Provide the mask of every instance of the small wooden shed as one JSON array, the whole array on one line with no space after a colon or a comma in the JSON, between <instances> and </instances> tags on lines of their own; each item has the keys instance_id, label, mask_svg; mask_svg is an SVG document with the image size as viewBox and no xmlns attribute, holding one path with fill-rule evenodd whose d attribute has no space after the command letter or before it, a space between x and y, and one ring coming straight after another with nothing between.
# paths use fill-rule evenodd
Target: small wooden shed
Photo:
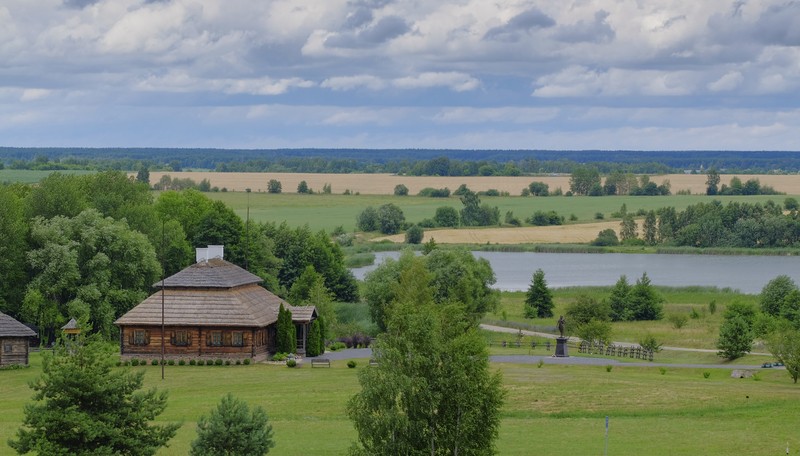
<instances>
[{"instance_id":1,"label":"small wooden shed","mask_svg":"<svg viewBox=\"0 0 800 456\"><path fill-rule=\"evenodd\" d=\"M29 328L13 318L1 312L0 313L0 366L5 366L17 364L26 365L29 363L29 343L31 338L36 337L36 333Z\"/></svg>"},{"instance_id":2,"label":"small wooden shed","mask_svg":"<svg viewBox=\"0 0 800 456\"><path fill-rule=\"evenodd\" d=\"M64 325L61 329L63 334L72 336L76 336L80 334L81 330L77 322L74 318L71 318L68 323Z\"/></svg>"}]
</instances>

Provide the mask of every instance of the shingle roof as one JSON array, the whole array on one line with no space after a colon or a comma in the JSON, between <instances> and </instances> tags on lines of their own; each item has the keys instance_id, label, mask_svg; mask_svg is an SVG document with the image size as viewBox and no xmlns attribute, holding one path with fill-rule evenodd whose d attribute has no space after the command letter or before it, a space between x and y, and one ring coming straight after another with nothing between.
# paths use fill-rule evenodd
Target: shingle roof
<instances>
[{"instance_id":1,"label":"shingle roof","mask_svg":"<svg viewBox=\"0 0 800 456\"><path fill-rule=\"evenodd\" d=\"M165 288L164 303L164 316L166 325L216 326L266 326L277 321L278 309L281 303L289 304L255 283L232 289L207 289L192 288L170 289L169 285ZM114 323L118 325L161 325L162 298L161 291L158 291L121 317Z\"/></svg>"},{"instance_id":2,"label":"shingle roof","mask_svg":"<svg viewBox=\"0 0 800 456\"><path fill-rule=\"evenodd\" d=\"M38 335L29 328L13 318L1 312L0 313L0 337L34 337Z\"/></svg>"},{"instance_id":3,"label":"shingle roof","mask_svg":"<svg viewBox=\"0 0 800 456\"><path fill-rule=\"evenodd\" d=\"M215 258L196 263L165 279L164 284L165 288L231 288L249 284L260 283L263 279L229 262L219 258ZM162 282L158 281L153 286L161 289Z\"/></svg>"},{"instance_id":4,"label":"shingle roof","mask_svg":"<svg viewBox=\"0 0 800 456\"><path fill-rule=\"evenodd\" d=\"M316 310L315 306L288 306L288 310L292 312L292 320L298 322L310 322L316 314Z\"/></svg>"},{"instance_id":5,"label":"shingle roof","mask_svg":"<svg viewBox=\"0 0 800 456\"><path fill-rule=\"evenodd\" d=\"M71 318L68 323L64 325L61 329L64 330L68 330L79 329L77 322L74 318Z\"/></svg>"}]
</instances>

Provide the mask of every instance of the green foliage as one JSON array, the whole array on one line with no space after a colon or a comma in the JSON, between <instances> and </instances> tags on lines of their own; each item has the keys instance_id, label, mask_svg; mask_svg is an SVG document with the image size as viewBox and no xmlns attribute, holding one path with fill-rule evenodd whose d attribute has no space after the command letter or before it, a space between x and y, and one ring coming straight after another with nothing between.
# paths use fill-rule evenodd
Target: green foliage
<instances>
[{"instance_id":1,"label":"green foliage","mask_svg":"<svg viewBox=\"0 0 800 456\"><path fill-rule=\"evenodd\" d=\"M708 307L710 314L714 315L716 312L717 308L717 304L716 300L711 300L708 305Z\"/></svg>"},{"instance_id":2,"label":"green foliage","mask_svg":"<svg viewBox=\"0 0 800 456\"><path fill-rule=\"evenodd\" d=\"M532 280L526 295L524 311L525 318L545 318L552 317L554 304L552 294L546 283L544 271L541 269L537 269L532 276Z\"/></svg>"},{"instance_id":3,"label":"green foliage","mask_svg":"<svg viewBox=\"0 0 800 456\"><path fill-rule=\"evenodd\" d=\"M433 219L436 225L440 227L448 227L455 228L459 226L460 222L460 216L458 211L456 208L449 206L442 206L437 208Z\"/></svg>"},{"instance_id":4,"label":"green foliage","mask_svg":"<svg viewBox=\"0 0 800 456\"><path fill-rule=\"evenodd\" d=\"M630 240L636 239L638 236L637 225L631 214L625 214L620 225L620 239L623 243Z\"/></svg>"},{"instance_id":5,"label":"green foliage","mask_svg":"<svg viewBox=\"0 0 800 456\"><path fill-rule=\"evenodd\" d=\"M447 187L439 189L430 187L426 187L418 192L418 196L424 197L441 198L446 198L450 196L450 191Z\"/></svg>"},{"instance_id":6,"label":"green foliage","mask_svg":"<svg viewBox=\"0 0 800 456\"><path fill-rule=\"evenodd\" d=\"M553 211L546 212L542 211L536 211L533 215L526 220L526 222L532 225L537 226L541 226L560 225L564 224L564 217L559 215L557 212Z\"/></svg>"},{"instance_id":7,"label":"green foliage","mask_svg":"<svg viewBox=\"0 0 800 456\"><path fill-rule=\"evenodd\" d=\"M311 325L309 333L307 342L306 355L312 357L320 355L320 347L324 345L321 341L321 334L319 322L318 320L314 320Z\"/></svg>"},{"instance_id":8,"label":"green foliage","mask_svg":"<svg viewBox=\"0 0 800 456\"><path fill-rule=\"evenodd\" d=\"M652 211L648 211L643 224L643 239L647 245L655 245L658 241L658 234L657 219L655 211L651 210Z\"/></svg>"},{"instance_id":9,"label":"green foliage","mask_svg":"<svg viewBox=\"0 0 800 456\"><path fill-rule=\"evenodd\" d=\"M742 315L727 316L720 327L719 338L717 342L718 355L727 359L731 360L739 358L750 351L753 339L751 326Z\"/></svg>"},{"instance_id":10,"label":"green foliage","mask_svg":"<svg viewBox=\"0 0 800 456\"><path fill-rule=\"evenodd\" d=\"M292 358L290 358L286 360L286 366L290 368L294 368L297 366L297 362L296 359Z\"/></svg>"},{"instance_id":11,"label":"green foliage","mask_svg":"<svg viewBox=\"0 0 800 456\"><path fill-rule=\"evenodd\" d=\"M780 316L784 311L784 307L786 303L786 299L792 291L796 291L798 288L794 281L788 275L781 275L769 281L764 287L760 295L760 306L762 311L767 314L774 316Z\"/></svg>"},{"instance_id":12,"label":"green foliage","mask_svg":"<svg viewBox=\"0 0 800 456\"><path fill-rule=\"evenodd\" d=\"M278 194L282 192L282 187L281 182L275 179L270 179L267 185L267 189L268 193L274 194Z\"/></svg>"},{"instance_id":13,"label":"green foliage","mask_svg":"<svg viewBox=\"0 0 800 456\"><path fill-rule=\"evenodd\" d=\"M597 238L591 242L591 245L598 246L614 246L619 245L619 241L616 234L614 230L609 228L599 232Z\"/></svg>"},{"instance_id":14,"label":"green foliage","mask_svg":"<svg viewBox=\"0 0 800 456\"><path fill-rule=\"evenodd\" d=\"M391 302L397 299L399 290L397 286L403 273L419 265L429 274L428 287L412 290L421 293L431 293L435 302L442 305L457 302L477 321L488 311L496 308L499 298L498 293L489 287L495 282L494 274L488 262L484 259L476 259L469 251L461 249L449 250L434 249L427 255L416 259L412 251L405 251L398 260L388 260L365 276L364 297L369 306L371 317L381 330L385 330L386 318L385 312Z\"/></svg>"},{"instance_id":15,"label":"green foliage","mask_svg":"<svg viewBox=\"0 0 800 456\"><path fill-rule=\"evenodd\" d=\"M406 231L405 238L405 242L409 244L420 244L424 236L424 232L423 228L419 225L413 225Z\"/></svg>"},{"instance_id":16,"label":"green foliage","mask_svg":"<svg viewBox=\"0 0 800 456\"><path fill-rule=\"evenodd\" d=\"M42 375L30 384L34 391L33 402L26 405L23 426L16 432L16 438L8 443L20 454L35 452L42 455L102 454L153 455L175 435L180 424L152 425L152 421L165 410L167 398L166 392L153 391L141 392L144 371L132 372L125 368L114 368L116 347L99 341L95 338L81 336L75 341L61 340L52 352L43 354Z\"/></svg>"},{"instance_id":17,"label":"green foliage","mask_svg":"<svg viewBox=\"0 0 800 456\"><path fill-rule=\"evenodd\" d=\"M43 331L52 331L59 323L68 319L68 309L85 309L89 311L90 321L95 330L109 337L113 329L113 321L145 298L160 274L160 269L153 247L144 235L129 228L125 221L118 222L102 216L97 210L89 209L72 218L58 216L48 220L38 218L33 221L30 234L32 250L28 254L28 262L32 275L23 303L22 314L27 321L37 322Z\"/></svg>"},{"instance_id":18,"label":"green foliage","mask_svg":"<svg viewBox=\"0 0 800 456\"><path fill-rule=\"evenodd\" d=\"M708 195L716 195L718 192L718 186L720 182L720 177L718 171L714 168L710 168L707 173L707 177L706 184L707 188L706 193Z\"/></svg>"},{"instance_id":19,"label":"green foliage","mask_svg":"<svg viewBox=\"0 0 800 456\"><path fill-rule=\"evenodd\" d=\"M521 222L519 218L514 215L513 211L507 211L505 215L504 222L506 224L514 226L521 226Z\"/></svg>"},{"instance_id":20,"label":"green foliage","mask_svg":"<svg viewBox=\"0 0 800 456\"><path fill-rule=\"evenodd\" d=\"M784 201L784 209L788 211L798 211L800 208L800 204L796 198L792 197L787 197Z\"/></svg>"},{"instance_id":21,"label":"green foliage","mask_svg":"<svg viewBox=\"0 0 800 456\"><path fill-rule=\"evenodd\" d=\"M542 182L535 181L530 183L527 189L530 195L537 196L543 196L545 197L549 195L549 185Z\"/></svg>"},{"instance_id":22,"label":"green foliage","mask_svg":"<svg viewBox=\"0 0 800 456\"><path fill-rule=\"evenodd\" d=\"M673 328L678 329L682 329L688 322L688 318L685 314L679 313L673 313L667 316L668 321L672 324Z\"/></svg>"},{"instance_id":23,"label":"green foliage","mask_svg":"<svg viewBox=\"0 0 800 456\"><path fill-rule=\"evenodd\" d=\"M648 333L639 340L639 344L642 348L656 352L660 351L662 344L658 342L655 336Z\"/></svg>"},{"instance_id":24,"label":"green foliage","mask_svg":"<svg viewBox=\"0 0 800 456\"><path fill-rule=\"evenodd\" d=\"M276 332L276 348L279 353L295 353L297 344L296 341L296 331L292 319L292 313L281 304L279 309Z\"/></svg>"},{"instance_id":25,"label":"green foliage","mask_svg":"<svg viewBox=\"0 0 800 456\"><path fill-rule=\"evenodd\" d=\"M27 277L25 265L25 255L28 248L28 226L25 221L23 201L8 185L0 185L0 238L0 284L0 311L14 315L18 315Z\"/></svg>"},{"instance_id":26,"label":"green foliage","mask_svg":"<svg viewBox=\"0 0 800 456\"><path fill-rule=\"evenodd\" d=\"M311 193L311 189L308 186L307 182L303 179L298 185L297 189L297 193L302 194L306 194Z\"/></svg>"},{"instance_id":27,"label":"green foliage","mask_svg":"<svg viewBox=\"0 0 800 456\"><path fill-rule=\"evenodd\" d=\"M357 216L356 225L359 230L367 232L374 231L378 230L378 214L376 209L372 206L368 206Z\"/></svg>"},{"instance_id":28,"label":"green foliage","mask_svg":"<svg viewBox=\"0 0 800 456\"><path fill-rule=\"evenodd\" d=\"M246 402L236 398L230 392L221 399L218 406L207 416L201 416L197 425L197 438L192 442L190 456L225 456L244 455L261 456L269 453L270 448L274 447L272 426L268 422L267 415L263 408L256 406L251 409Z\"/></svg>"},{"instance_id":29,"label":"green foliage","mask_svg":"<svg viewBox=\"0 0 800 456\"><path fill-rule=\"evenodd\" d=\"M778 361L784 364L785 368L795 384L800 376L800 330L788 325L783 325L771 333L767 338L767 347L776 359Z\"/></svg>"},{"instance_id":30,"label":"green foliage","mask_svg":"<svg viewBox=\"0 0 800 456\"><path fill-rule=\"evenodd\" d=\"M611 309L611 316L614 321L660 320L663 316L663 298L652 285L647 274L643 273L634 286L630 286L625 275L621 276L612 290L609 302Z\"/></svg>"},{"instance_id":31,"label":"green foliage","mask_svg":"<svg viewBox=\"0 0 800 456\"><path fill-rule=\"evenodd\" d=\"M504 394L499 373L490 373L487 346L467 316L457 311L422 302L412 303L398 301L388 324L388 332L379 336L375 350L378 366L359 371L360 392L348 402L347 412L358 434L358 440L350 453L356 455L393 454L495 454L494 443L497 437Z\"/></svg>"},{"instance_id":32,"label":"green foliage","mask_svg":"<svg viewBox=\"0 0 800 456\"><path fill-rule=\"evenodd\" d=\"M590 295L582 294L577 297L575 301L567 305L566 312L567 328L577 328L592 321L609 321L611 310L607 301L604 300L599 302Z\"/></svg>"},{"instance_id":33,"label":"green foliage","mask_svg":"<svg viewBox=\"0 0 800 456\"><path fill-rule=\"evenodd\" d=\"M379 207L377 211L377 223L379 231L383 234L391 235L399 232L402 228L405 222L405 217L402 210L392 202Z\"/></svg>"},{"instance_id":34,"label":"green foliage","mask_svg":"<svg viewBox=\"0 0 800 456\"><path fill-rule=\"evenodd\" d=\"M600 176L597 168L590 166L579 166L574 168L570 179L570 190L577 195L588 195L593 186L600 186Z\"/></svg>"},{"instance_id":35,"label":"green foliage","mask_svg":"<svg viewBox=\"0 0 800 456\"><path fill-rule=\"evenodd\" d=\"M461 224L465 226L484 226L499 225L500 213L497 207L491 207L485 204L481 205L480 199L478 195L470 190L466 190L460 197L463 207L460 213Z\"/></svg>"},{"instance_id":36,"label":"green foliage","mask_svg":"<svg viewBox=\"0 0 800 456\"><path fill-rule=\"evenodd\" d=\"M407 196L409 192L409 189L403 184L399 184L394 187L394 195L397 196Z\"/></svg>"},{"instance_id":37,"label":"green foliage","mask_svg":"<svg viewBox=\"0 0 800 456\"><path fill-rule=\"evenodd\" d=\"M347 367L352 369L357 367L357 362L354 360L348 360L347 365Z\"/></svg>"},{"instance_id":38,"label":"green foliage","mask_svg":"<svg viewBox=\"0 0 800 456\"><path fill-rule=\"evenodd\" d=\"M608 321L594 320L589 321L589 322L582 324L576 328L576 332L579 338L592 344L601 344L605 345L611 341L612 328L610 323Z\"/></svg>"},{"instance_id":39,"label":"green foliage","mask_svg":"<svg viewBox=\"0 0 800 456\"><path fill-rule=\"evenodd\" d=\"M427 255L438 248L438 247L434 238L430 236L430 239L423 245L422 252L423 255Z\"/></svg>"}]
</instances>

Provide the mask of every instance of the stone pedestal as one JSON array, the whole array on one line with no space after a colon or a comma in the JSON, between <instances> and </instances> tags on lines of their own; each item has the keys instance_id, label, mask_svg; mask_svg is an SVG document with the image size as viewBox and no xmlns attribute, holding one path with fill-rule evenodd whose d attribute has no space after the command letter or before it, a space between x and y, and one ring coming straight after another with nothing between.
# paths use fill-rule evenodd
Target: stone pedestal
<instances>
[{"instance_id":1,"label":"stone pedestal","mask_svg":"<svg viewBox=\"0 0 800 456\"><path fill-rule=\"evenodd\" d=\"M555 357L569 357L567 344L568 338L564 337L558 337L556 346Z\"/></svg>"}]
</instances>

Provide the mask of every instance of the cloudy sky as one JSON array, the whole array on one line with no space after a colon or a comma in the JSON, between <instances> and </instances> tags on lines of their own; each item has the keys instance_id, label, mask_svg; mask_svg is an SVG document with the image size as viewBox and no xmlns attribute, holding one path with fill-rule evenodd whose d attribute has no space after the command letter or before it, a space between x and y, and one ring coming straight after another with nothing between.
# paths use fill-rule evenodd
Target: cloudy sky
<instances>
[{"instance_id":1,"label":"cloudy sky","mask_svg":"<svg viewBox=\"0 0 800 456\"><path fill-rule=\"evenodd\" d=\"M290 147L559 149L689 149L800 150L800 2L785 0L230 0L0 0L0 146L128 146L274 148Z\"/></svg>"}]
</instances>

